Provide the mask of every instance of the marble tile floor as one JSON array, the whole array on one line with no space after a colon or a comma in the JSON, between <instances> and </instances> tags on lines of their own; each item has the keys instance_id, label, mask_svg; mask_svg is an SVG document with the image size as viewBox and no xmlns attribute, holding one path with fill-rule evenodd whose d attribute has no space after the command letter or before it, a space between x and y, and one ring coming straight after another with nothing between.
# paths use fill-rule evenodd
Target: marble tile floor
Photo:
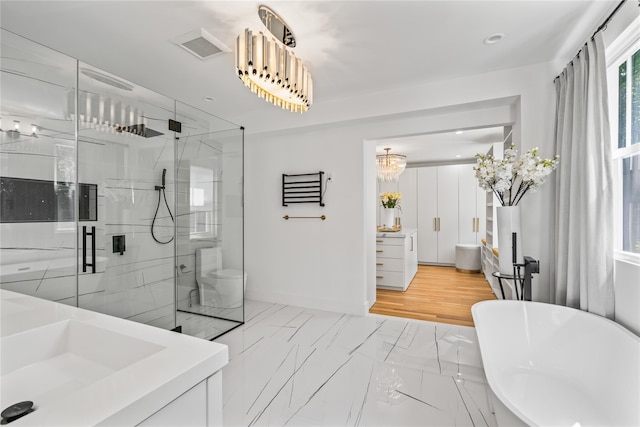
<instances>
[{"instance_id":1,"label":"marble tile floor","mask_svg":"<svg viewBox=\"0 0 640 427\"><path fill-rule=\"evenodd\" d=\"M223 420L225 426L494 426L496 422L489 399L489 390L483 370L474 328L377 315L355 316L246 300L245 324L215 340L228 345L230 362L223 370Z\"/></svg>"}]
</instances>

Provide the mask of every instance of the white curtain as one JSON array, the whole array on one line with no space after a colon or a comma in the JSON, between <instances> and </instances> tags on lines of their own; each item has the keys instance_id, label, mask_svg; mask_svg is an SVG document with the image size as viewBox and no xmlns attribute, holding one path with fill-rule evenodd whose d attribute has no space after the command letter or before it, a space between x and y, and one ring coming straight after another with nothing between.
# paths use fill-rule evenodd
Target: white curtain
<instances>
[{"instance_id":1,"label":"white curtain","mask_svg":"<svg viewBox=\"0 0 640 427\"><path fill-rule=\"evenodd\" d=\"M555 258L555 303L591 312L613 319L614 314L613 265L613 182L604 46L602 33L598 32L584 47L556 80L556 149L560 159L556 177Z\"/></svg>"}]
</instances>

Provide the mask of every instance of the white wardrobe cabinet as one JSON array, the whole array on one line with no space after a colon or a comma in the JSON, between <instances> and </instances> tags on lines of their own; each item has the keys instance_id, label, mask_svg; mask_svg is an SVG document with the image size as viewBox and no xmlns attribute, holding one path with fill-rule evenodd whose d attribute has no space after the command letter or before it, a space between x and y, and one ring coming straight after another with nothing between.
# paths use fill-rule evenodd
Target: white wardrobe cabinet
<instances>
[{"instance_id":1,"label":"white wardrobe cabinet","mask_svg":"<svg viewBox=\"0 0 640 427\"><path fill-rule=\"evenodd\" d=\"M417 185L418 247L418 261L422 263L447 264L455 264L455 245L458 240L458 176L459 164L446 166L417 168Z\"/></svg>"},{"instance_id":2,"label":"white wardrobe cabinet","mask_svg":"<svg viewBox=\"0 0 640 427\"><path fill-rule=\"evenodd\" d=\"M457 243L480 244L485 235L486 219L486 193L478 186L473 169L473 164L409 168L399 178L398 189L403 193L402 212L402 227L418 227L418 263L433 264L455 265L455 247Z\"/></svg>"},{"instance_id":3,"label":"white wardrobe cabinet","mask_svg":"<svg viewBox=\"0 0 640 427\"><path fill-rule=\"evenodd\" d=\"M481 244L481 239L485 237L486 220L486 193L483 189L479 187L472 165L461 165L458 177L458 202L459 206L458 225L459 234L458 237L458 243L467 244Z\"/></svg>"}]
</instances>

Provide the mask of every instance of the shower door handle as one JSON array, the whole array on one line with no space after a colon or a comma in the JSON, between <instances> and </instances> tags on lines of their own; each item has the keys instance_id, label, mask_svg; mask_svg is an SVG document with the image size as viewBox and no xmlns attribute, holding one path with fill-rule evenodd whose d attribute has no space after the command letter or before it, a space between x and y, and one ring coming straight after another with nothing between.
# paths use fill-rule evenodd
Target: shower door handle
<instances>
[{"instance_id":1,"label":"shower door handle","mask_svg":"<svg viewBox=\"0 0 640 427\"><path fill-rule=\"evenodd\" d=\"M91 267L92 269L91 273L94 275L96 267L96 260L95 243L96 241L95 226L91 226L91 232L87 232L87 227L83 225L83 252L82 256L83 260L83 272L87 272L87 267ZM92 246L91 250L92 262L88 263L86 262L87 248L87 237L89 234L91 237L91 242Z\"/></svg>"}]
</instances>

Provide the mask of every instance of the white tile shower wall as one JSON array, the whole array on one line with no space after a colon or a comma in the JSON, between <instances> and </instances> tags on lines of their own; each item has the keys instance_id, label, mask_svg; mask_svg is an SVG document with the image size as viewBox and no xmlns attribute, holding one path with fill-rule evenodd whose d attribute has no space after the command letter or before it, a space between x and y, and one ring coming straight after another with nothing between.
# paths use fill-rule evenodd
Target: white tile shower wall
<instances>
[{"instance_id":1,"label":"white tile shower wall","mask_svg":"<svg viewBox=\"0 0 640 427\"><path fill-rule=\"evenodd\" d=\"M158 202L159 193L154 187L161 184L162 171L166 168L166 197L170 211L174 213L173 157L172 138L159 138L150 139L126 135L123 141L106 143L101 156L90 155L90 159L105 159L104 163L93 168L101 174L104 204L103 215L106 256L108 260L102 289L92 294L82 296L80 304L88 304L90 308L121 317L166 328L173 328L174 296L174 280L173 243L161 244L154 240L151 233L151 227ZM162 198L154 229L157 239L167 243L173 235L173 221ZM125 235L126 251L122 254L113 252L112 238L117 235ZM81 158L86 159L81 145Z\"/></svg>"},{"instance_id":2,"label":"white tile shower wall","mask_svg":"<svg viewBox=\"0 0 640 427\"><path fill-rule=\"evenodd\" d=\"M75 304L75 226L73 222L41 222L37 223L0 223L1 246L0 271L0 280L2 288L54 300L63 300ZM42 134L39 138L24 136L11 136L3 131L0 135L0 175L4 177L25 178L53 181L75 181L75 175L68 165L73 165L75 157L74 141L63 137L52 138Z\"/></svg>"}]
</instances>

